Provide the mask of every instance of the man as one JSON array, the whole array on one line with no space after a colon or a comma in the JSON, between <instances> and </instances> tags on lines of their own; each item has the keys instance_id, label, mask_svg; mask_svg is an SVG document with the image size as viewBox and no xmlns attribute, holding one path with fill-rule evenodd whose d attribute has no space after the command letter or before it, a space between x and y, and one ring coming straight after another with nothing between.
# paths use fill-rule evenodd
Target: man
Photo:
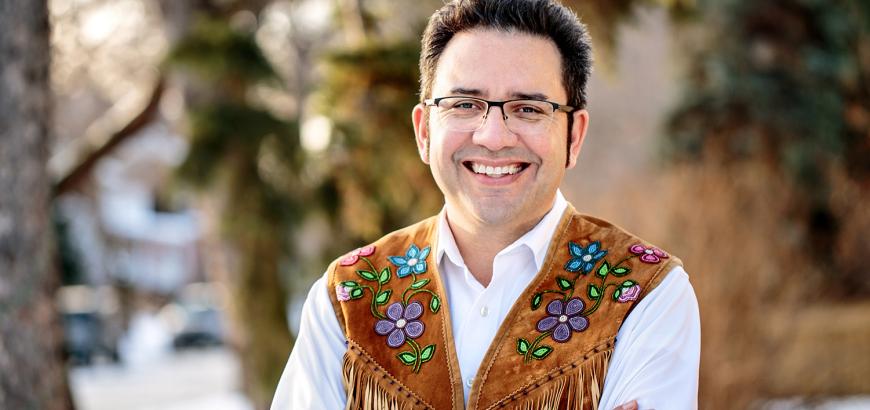
<instances>
[{"instance_id":1,"label":"man","mask_svg":"<svg viewBox=\"0 0 870 410\"><path fill-rule=\"evenodd\" d=\"M498 408L667 409L696 408L700 331L696 298L678 259L603 221L578 214L557 190L567 170L575 166L588 125L585 88L591 67L589 38L575 15L557 3L545 0L475 0L450 2L432 16L424 36L421 60L421 103L413 108L412 119L420 154L446 199L440 215L388 235L335 261L313 287L304 308L300 332L271 409L407 408L468 409Z\"/></svg>"}]
</instances>

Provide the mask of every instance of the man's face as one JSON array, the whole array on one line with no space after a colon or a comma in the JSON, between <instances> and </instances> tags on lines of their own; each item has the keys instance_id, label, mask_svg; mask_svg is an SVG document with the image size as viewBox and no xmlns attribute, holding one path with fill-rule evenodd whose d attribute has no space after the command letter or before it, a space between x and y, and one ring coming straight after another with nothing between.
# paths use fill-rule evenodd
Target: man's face
<instances>
[{"instance_id":1,"label":"man's face","mask_svg":"<svg viewBox=\"0 0 870 410\"><path fill-rule=\"evenodd\" d=\"M483 125L475 132L460 132L448 130L440 120L437 107L429 108L428 122L422 104L414 108L413 117L418 146L423 161L430 165L435 180L443 193L451 223L530 228L550 209L566 170L575 165L588 121L588 115L584 109L571 114L556 111L553 122L538 135L519 135L510 131L503 120L501 108L493 107ZM567 104L566 91L562 84L561 57L554 43L546 38L520 33L508 33L485 29L459 32L449 41L437 65L431 98L450 96L470 96L497 101L534 96L561 104ZM501 168L515 173L501 175L481 173L481 167ZM574 115L570 149L566 140L568 115Z\"/></svg>"}]
</instances>

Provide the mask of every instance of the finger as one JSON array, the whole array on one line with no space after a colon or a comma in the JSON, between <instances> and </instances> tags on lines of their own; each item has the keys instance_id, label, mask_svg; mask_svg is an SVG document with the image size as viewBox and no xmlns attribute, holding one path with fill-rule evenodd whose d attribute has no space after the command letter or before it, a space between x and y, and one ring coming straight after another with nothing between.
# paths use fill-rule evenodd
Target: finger
<instances>
[{"instance_id":1,"label":"finger","mask_svg":"<svg viewBox=\"0 0 870 410\"><path fill-rule=\"evenodd\" d=\"M631 401L615 408L614 410L638 410L638 405L636 400Z\"/></svg>"}]
</instances>

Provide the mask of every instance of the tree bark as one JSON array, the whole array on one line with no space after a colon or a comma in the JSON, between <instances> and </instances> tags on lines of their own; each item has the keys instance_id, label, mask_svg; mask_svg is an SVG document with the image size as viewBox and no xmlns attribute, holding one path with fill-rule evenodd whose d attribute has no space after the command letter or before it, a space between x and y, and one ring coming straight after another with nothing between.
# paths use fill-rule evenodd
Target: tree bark
<instances>
[{"instance_id":1,"label":"tree bark","mask_svg":"<svg viewBox=\"0 0 870 410\"><path fill-rule=\"evenodd\" d=\"M50 184L46 168L50 138L49 27L46 1L0 0L0 409L35 409L60 410L73 408L61 351L61 334L53 296L59 280L55 266L49 209Z\"/></svg>"}]
</instances>

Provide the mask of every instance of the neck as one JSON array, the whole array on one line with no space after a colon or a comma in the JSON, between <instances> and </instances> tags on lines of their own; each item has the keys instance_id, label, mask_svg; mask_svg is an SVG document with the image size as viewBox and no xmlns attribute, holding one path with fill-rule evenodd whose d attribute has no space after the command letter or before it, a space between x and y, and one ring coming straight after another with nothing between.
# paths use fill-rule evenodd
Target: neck
<instances>
[{"instance_id":1,"label":"neck","mask_svg":"<svg viewBox=\"0 0 870 410\"><path fill-rule=\"evenodd\" d=\"M509 221L512 223L505 223L489 224L476 219L463 218L461 212L452 212L448 204L447 209L447 220L459 251L467 267L476 280L486 287L490 283L493 273L493 262L496 255L502 250L514 242L537 225L552 207L547 208L545 212L531 219L523 221Z\"/></svg>"}]
</instances>

